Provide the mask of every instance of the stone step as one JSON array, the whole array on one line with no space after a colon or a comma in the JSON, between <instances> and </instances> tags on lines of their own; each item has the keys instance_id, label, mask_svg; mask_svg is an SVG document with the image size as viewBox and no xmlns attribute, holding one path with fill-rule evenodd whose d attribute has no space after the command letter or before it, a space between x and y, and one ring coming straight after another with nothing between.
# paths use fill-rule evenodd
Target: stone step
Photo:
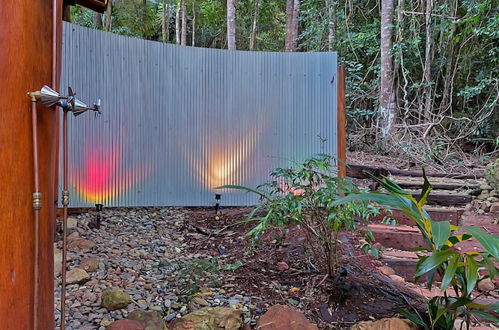
<instances>
[{"instance_id":1,"label":"stone step","mask_svg":"<svg viewBox=\"0 0 499 330\"><path fill-rule=\"evenodd\" d=\"M367 226L372 232L376 241L381 244L384 248L390 248L407 251L411 251L415 249L426 247L425 241L418 228L412 226L402 225L394 226L378 224L371 224Z\"/></svg>"},{"instance_id":2,"label":"stone step","mask_svg":"<svg viewBox=\"0 0 499 330\"><path fill-rule=\"evenodd\" d=\"M397 250L390 249L383 251L380 261L384 264L390 267L394 270L395 274L402 277L407 281L414 282L414 275L416 264L418 260L418 256L415 252L407 251L403 251Z\"/></svg>"}]
</instances>

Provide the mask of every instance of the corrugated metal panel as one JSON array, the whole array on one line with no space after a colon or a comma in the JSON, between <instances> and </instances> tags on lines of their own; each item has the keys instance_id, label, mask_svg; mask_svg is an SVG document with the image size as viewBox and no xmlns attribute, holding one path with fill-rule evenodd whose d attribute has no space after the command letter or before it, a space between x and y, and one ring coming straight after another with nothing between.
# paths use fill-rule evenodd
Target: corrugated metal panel
<instances>
[{"instance_id":1,"label":"corrugated metal panel","mask_svg":"<svg viewBox=\"0 0 499 330\"><path fill-rule=\"evenodd\" d=\"M110 34L65 23L63 37L63 65L61 87L71 86L79 98L89 103L101 98L103 114L97 118L89 113L70 119L70 153L71 207L88 206L100 201L108 206L176 206L214 205L214 187L224 184L238 184L254 187L266 181L271 170L277 167L284 167L318 153L336 154L336 91L337 53L274 53L233 51L179 46L147 41ZM255 197L244 193L224 193L221 205L247 205L256 203ZM322 143L318 136L328 140Z\"/></svg>"}]
</instances>

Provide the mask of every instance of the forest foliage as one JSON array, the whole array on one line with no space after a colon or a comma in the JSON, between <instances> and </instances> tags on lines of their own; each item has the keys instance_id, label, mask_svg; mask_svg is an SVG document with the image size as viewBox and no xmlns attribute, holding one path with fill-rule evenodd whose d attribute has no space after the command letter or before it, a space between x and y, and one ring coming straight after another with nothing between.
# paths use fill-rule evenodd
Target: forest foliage
<instances>
[{"instance_id":1,"label":"forest foliage","mask_svg":"<svg viewBox=\"0 0 499 330\"><path fill-rule=\"evenodd\" d=\"M418 162L437 164L462 164L462 150L474 152L486 159L498 150L499 138L499 0L219 0L113 0L112 9L101 15L79 7L71 7L71 21L87 27L109 30L114 33L163 42L177 43L182 17L186 18L185 26L187 37L186 45L215 48L227 48L227 1L234 1L236 9L236 42L238 50L273 51L284 51L287 32L287 5L298 4L298 23L297 51L337 51L342 64L347 65L347 78L348 144L350 149L374 148L374 151L404 153ZM393 33L391 49L393 68L392 78L396 111L395 127L389 144L379 137L380 78L381 8L388 3L393 6L391 29ZM254 33L254 45L249 45Z\"/></svg>"}]
</instances>

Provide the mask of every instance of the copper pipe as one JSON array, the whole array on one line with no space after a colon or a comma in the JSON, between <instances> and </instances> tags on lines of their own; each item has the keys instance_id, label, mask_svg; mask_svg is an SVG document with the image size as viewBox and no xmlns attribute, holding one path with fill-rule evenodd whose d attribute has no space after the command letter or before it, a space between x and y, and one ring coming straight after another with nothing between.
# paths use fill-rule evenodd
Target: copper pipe
<instances>
[{"instance_id":1,"label":"copper pipe","mask_svg":"<svg viewBox=\"0 0 499 330\"><path fill-rule=\"evenodd\" d=\"M38 317L39 295L39 224L41 204L41 194L39 184L39 169L38 148L37 125L37 111L36 106L37 102L36 97L32 94L30 94L31 100L31 108L32 130L33 153L34 173L34 190L33 197L34 219L35 242L34 243L34 288L33 321L33 329L38 329Z\"/></svg>"},{"instance_id":2,"label":"copper pipe","mask_svg":"<svg viewBox=\"0 0 499 330\"><path fill-rule=\"evenodd\" d=\"M61 293L61 318L60 329L63 330L65 329L65 309L66 287L66 276L67 242L67 226L68 206L69 202L68 179L68 149L67 114L68 112L65 108L63 111L63 190L62 194L63 214L63 240L62 263L61 276L62 274Z\"/></svg>"},{"instance_id":3,"label":"copper pipe","mask_svg":"<svg viewBox=\"0 0 499 330\"><path fill-rule=\"evenodd\" d=\"M57 224L56 213L58 198L58 188L59 166L59 134L60 116L58 107L54 107L55 112L55 121L54 125L57 129L54 130L53 142L54 150L53 164L54 174L53 198L54 205L51 205L51 219L53 228L54 240L55 242L56 234L55 236L56 230L55 229ZM52 32L52 81L51 85L54 90L58 90L59 86L59 76L58 72L59 50L58 43L59 39L58 34L59 19L60 0L52 0L52 25L53 23Z\"/></svg>"},{"instance_id":4,"label":"copper pipe","mask_svg":"<svg viewBox=\"0 0 499 330\"><path fill-rule=\"evenodd\" d=\"M57 14L58 9L58 0L53 0L52 3L53 8L52 9L52 22L53 26L52 29L52 76L51 74L52 82L52 88L58 88L56 79L57 75L57 60L58 56L57 37L58 13Z\"/></svg>"}]
</instances>

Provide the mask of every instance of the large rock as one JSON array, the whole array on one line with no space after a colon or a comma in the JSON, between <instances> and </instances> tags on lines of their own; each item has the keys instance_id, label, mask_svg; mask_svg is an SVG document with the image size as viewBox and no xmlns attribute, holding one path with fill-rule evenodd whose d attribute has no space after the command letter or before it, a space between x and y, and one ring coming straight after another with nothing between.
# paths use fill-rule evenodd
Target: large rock
<instances>
[{"instance_id":1,"label":"large rock","mask_svg":"<svg viewBox=\"0 0 499 330\"><path fill-rule=\"evenodd\" d=\"M62 250L55 248L54 249L54 276L56 277L60 275L62 268Z\"/></svg>"},{"instance_id":2,"label":"large rock","mask_svg":"<svg viewBox=\"0 0 499 330\"><path fill-rule=\"evenodd\" d=\"M498 157L495 161L490 163L486 166L485 175L487 182L491 187L494 191L499 191L499 159Z\"/></svg>"},{"instance_id":3,"label":"large rock","mask_svg":"<svg viewBox=\"0 0 499 330\"><path fill-rule=\"evenodd\" d=\"M106 330L145 330L144 328L139 322L131 320L119 320L112 323L108 326L107 325Z\"/></svg>"},{"instance_id":4,"label":"large rock","mask_svg":"<svg viewBox=\"0 0 499 330\"><path fill-rule=\"evenodd\" d=\"M101 306L111 311L112 310L120 309L125 307L132 301L129 295L121 290L117 289L108 289L103 292L101 298Z\"/></svg>"},{"instance_id":5,"label":"large rock","mask_svg":"<svg viewBox=\"0 0 499 330\"><path fill-rule=\"evenodd\" d=\"M161 316L160 313L153 311L146 312L146 311L135 310L128 314L127 319L137 321L143 326L145 330L167 330L166 325Z\"/></svg>"},{"instance_id":6,"label":"large rock","mask_svg":"<svg viewBox=\"0 0 499 330\"><path fill-rule=\"evenodd\" d=\"M98 270L99 266L99 261L97 258L93 258L89 257L90 258L83 258L80 263L79 267L82 269L83 269L88 272L94 272Z\"/></svg>"},{"instance_id":7,"label":"large rock","mask_svg":"<svg viewBox=\"0 0 499 330\"><path fill-rule=\"evenodd\" d=\"M68 248L73 251L87 251L92 249L95 245L95 243L89 240L82 238L78 238L71 240L68 245Z\"/></svg>"},{"instance_id":8,"label":"large rock","mask_svg":"<svg viewBox=\"0 0 499 330\"><path fill-rule=\"evenodd\" d=\"M479 291L489 292L495 290L495 286L491 279L489 278L485 278L479 282L477 286Z\"/></svg>"},{"instance_id":9,"label":"large rock","mask_svg":"<svg viewBox=\"0 0 499 330\"><path fill-rule=\"evenodd\" d=\"M316 325L309 322L305 317L303 313L287 306L281 305L275 305L268 310L258 321L256 329L259 330L316 330L318 329Z\"/></svg>"},{"instance_id":10,"label":"large rock","mask_svg":"<svg viewBox=\"0 0 499 330\"><path fill-rule=\"evenodd\" d=\"M72 229L76 228L78 223L76 219L72 217L68 217L67 220L67 229Z\"/></svg>"},{"instance_id":11,"label":"large rock","mask_svg":"<svg viewBox=\"0 0 499 330\"><path fill-rule=\"evenodd\" d=\"M351 330L416 330L419 328L415 324L406 319L392 318L386 318L375 321L367 321L358 323L351 327Z\"/></svg>"},{"instance_id":12,"label":"large rock","mask_svg":"<svg viewBox=\"0 0 499 330\"><path fill-rule=\"evenodd\" d=\"M206 307L186 315L176 322L173 327L173 330L240 330L243 324L242 319L242 311L228 307Z\"/></svg>"},{"instance_id":13,"label":"large rock","mask_svg":"<svg viewBox=\"0 0 499 330\"><path fill-rule=\"evenodd\" d=\"M89 275L85 270L79 268L75 268L67 272L66 276L66 280L67 284L81 284L86 282L90 280L90 276Z\"/></svg>"},{"instance_id":14,"label":"large rock","mask_svg":"<svg viewBox=\"0 0 499 330\"><path fill-rule=\"evenodd\" d=\"M390 267L385 265L377 268L383 274L387 276L395 275L395 271Z\"/></svg>"},{"instance_id":15,"label":"large rock","mask_svg":"<svg viewBox=\"0 0 499 330\"><path fill-rule=\"evenodd\" d=\"M490 208L490 212L494 214L497 213L499 214L499 202L496 202L492 203L492 204Z\"/></svg>"}]
</instances>

